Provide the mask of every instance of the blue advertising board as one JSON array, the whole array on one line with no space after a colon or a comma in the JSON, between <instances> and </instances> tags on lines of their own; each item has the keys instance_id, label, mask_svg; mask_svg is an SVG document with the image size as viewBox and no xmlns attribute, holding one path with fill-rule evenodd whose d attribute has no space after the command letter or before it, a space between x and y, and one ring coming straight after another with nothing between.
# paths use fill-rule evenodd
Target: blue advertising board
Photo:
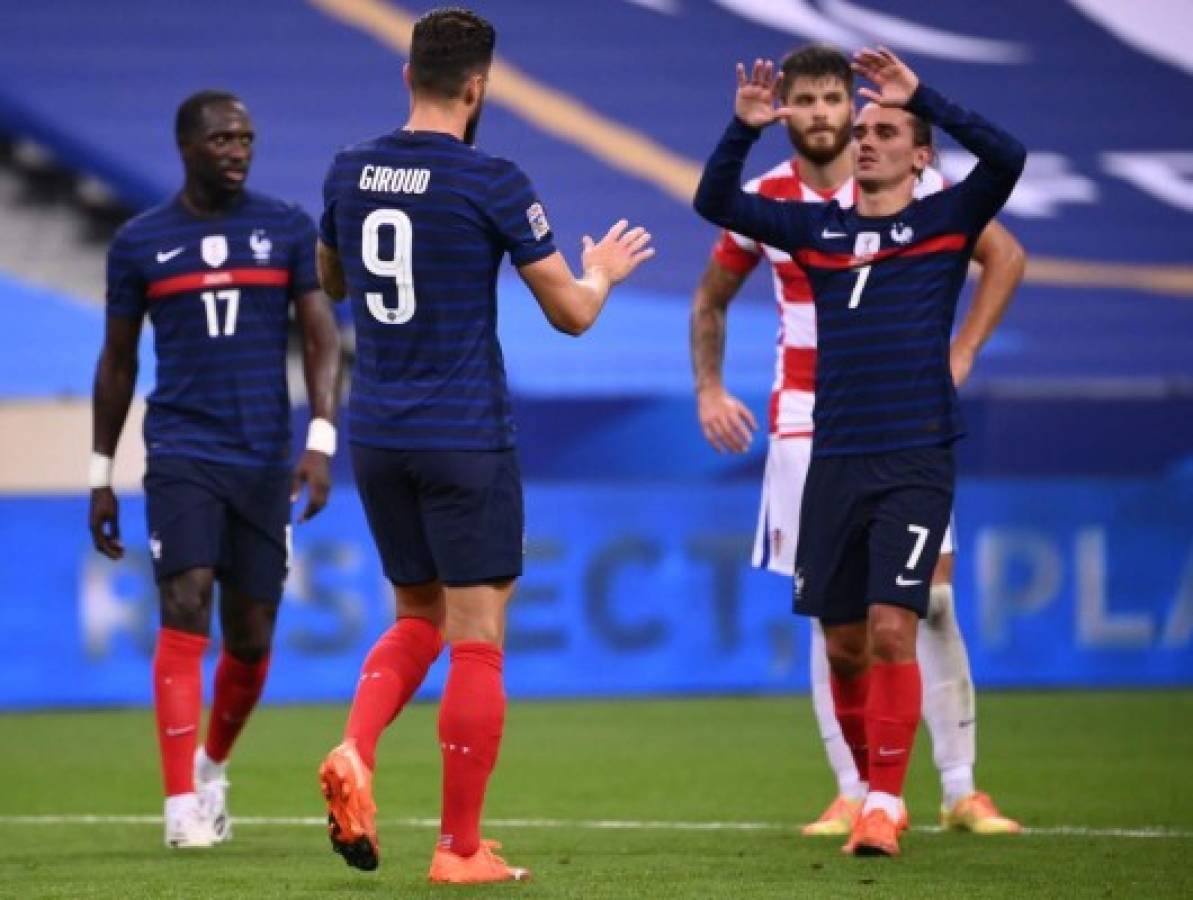
<instances>
[{"instance_id":1,"label":"blue advertising board","mask_svg":"<svg viewBox=\"0 0 1193 900\"><path fill-rule=\"evenodd\" d=\"M807 688L807 625L790 614L787 580L750 569L748 558L756 506L755 485L542 483L528 486L527 568L509 618L507 684L510 695L526 697L793 691ZM956 569L959 610L979 686L1193 685L1193 477L1098 481L985 480L962 482L958 495L960 550ZM85 498L0 498L0 708L147 703L157 603L144 536L142 499L128 496L122 506L128 557L116 565L92 552L84 530ZM295 530L295 558L278 627L268 699L279 702L346 700L368 646L392 618L392 603L352 488L344 485L322 516ZM446 672L441 659L422 694L436 695Z\"/></svg>"}]
</instances>

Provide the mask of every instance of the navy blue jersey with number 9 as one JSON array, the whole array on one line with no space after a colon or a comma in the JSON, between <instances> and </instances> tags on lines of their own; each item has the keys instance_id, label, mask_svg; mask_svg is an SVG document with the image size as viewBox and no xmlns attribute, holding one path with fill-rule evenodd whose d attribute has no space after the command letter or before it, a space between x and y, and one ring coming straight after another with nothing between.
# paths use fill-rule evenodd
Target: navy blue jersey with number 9
<instances>
[{"instance_id":1,"label":"navy blue jersey with number 9","mask_svg":"<svg viewBox=\"0 0 1193 900\"><path fill-rule=\"evenodd\" d=\"M400 130L340 151L325 179L320 239L338 252L344 268L356 331L356 359L349 408L349 431L353 444L394 449L496 450L514 446L514 433L502 353L496 334L496 278L505 253L517 267L533 263L555 252L551 231L528 179L514 163L486 155L453 136L438 132Z\"/></svg>"}]
</instances>

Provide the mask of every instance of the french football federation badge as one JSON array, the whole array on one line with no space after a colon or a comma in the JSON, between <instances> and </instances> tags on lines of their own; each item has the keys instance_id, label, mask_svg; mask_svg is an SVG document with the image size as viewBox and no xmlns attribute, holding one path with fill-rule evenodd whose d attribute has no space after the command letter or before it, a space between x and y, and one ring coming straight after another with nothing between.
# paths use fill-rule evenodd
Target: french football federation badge
<instances>
[{"instance_id":1,"label":"french football federation badge","mask_svg":"<svg viewBox=\"0 0 1193 900\"><path fill-rule=\"evenodd\" d=\"M855 241L854 252L854 256L860 258L867 258L876 254L880 248L881 244L881 235L877 232L867 231L858 233Z\"/></svg>"},{"instance_id":2,"label":"french football federation badge","mask_svg":"<svg viewBox=\"0 0 1193 900\"><path fill-rule=\"evenodd\" d=\"M914 232L912 228L900 222L896 222L890 229L890 238L896 243L902 245L908 244L914 236Z\"/></svg>"},{"instance_id":3,"label":"french football federation badge","mask_svg":"<svg viewBox=\"0 0 1193 900\"><path fill-rule=\"evenodd\" d=\"M228 244L225 235L211 235L203 237L201 244L201 256L205 263L214 268L218 268L225 263L228 257Z\"/></svg>"},{"instance_id":4,"label":"french football federation badge","mask_svg":"<svg viewBox=\"0 0 1193 900\"><path fill-rule=\"evenodd\" d=\"M249 239L249 247L253 254L255 261L262 263L269 261L272 250L272 243L264 229L255 229L252 233Z\"/></svg>"},{"instance_id":5,"label":"french football federation badge","mask_svg":"<svg viewBox=\"0 0 1193 900\"><path fill-rule=\"evenodd\" d=\"M533 235L536 240L540 240L550 231L550 227L546 217L544 209L541 203L536 202L526 209L526 213Z\"/></svg>"}]
</instances>

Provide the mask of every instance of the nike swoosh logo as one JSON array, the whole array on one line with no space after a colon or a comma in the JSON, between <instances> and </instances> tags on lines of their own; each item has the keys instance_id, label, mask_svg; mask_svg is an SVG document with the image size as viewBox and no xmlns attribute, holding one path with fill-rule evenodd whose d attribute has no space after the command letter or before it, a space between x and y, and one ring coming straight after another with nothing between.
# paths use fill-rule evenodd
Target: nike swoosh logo
<instances>
[{"instance_id":1,"label":"nike swoosh logo","mask_svg":"<svg viewBox=\"0 0 1193 900\"><path fill-rule=\"evenodd\" d=\"M889 749L880 747L877 754L881 757L890 757L903 754L907 751L901 748Z\"/></svg>"},{"instance_id":2,"label":"nike swoosh logo","mask_svg":"<svg viewBox=\"0 0 1193 900\"><path fill-rule=\"evenodd\" d=\"M187 734L196 730L196 726L192 725L190 725L177 728L173 728L167 727L164 734L168 737L175 737Z\"/></svg>"},{"instance_id":3,"label":"nike swoosh logo","mask_svg":"<svg viewBox=\"0 0 1193 900\"><path fill-rule=\"evenodd\" d=\"M833 232L827 229L822 231L822 239L830 239L847 237L847 234L842 232Z\"/></svg>"},{"instance_id":4,"label":"nike swoosh logo","mask_svg":"<svg viewBox=\"0 0 1193 900\"><path fill-rule=\"evenodd\" d=\"M921 579L907 579L901 574L896 577L895 581L896 585L901 587L918 585L923 583Z\"/></svg>"},{"instance_id":5,"label":"nike swoosh logo","mask_svg":"<svg viewBox=\"0 0 1193 900\"><path fill-rule=\"evenodd\" d=\"M182 253L184 249L184 246L180 246L168 251L158 251L156 254L156 261L160 264L167 262Z\"/></svg>"}]
</instances>

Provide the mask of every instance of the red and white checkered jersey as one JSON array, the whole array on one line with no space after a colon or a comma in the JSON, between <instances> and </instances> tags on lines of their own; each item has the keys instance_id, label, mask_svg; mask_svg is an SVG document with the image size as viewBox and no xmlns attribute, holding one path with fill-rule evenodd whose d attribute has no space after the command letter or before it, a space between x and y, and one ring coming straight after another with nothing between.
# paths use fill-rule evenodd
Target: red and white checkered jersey
<instances>
[{"instance_id":1,"label":"red and white checkered jersey","mask_svg":"<svg viewBox=\"0 0 1193 900\"><path fill-rule=\"evenodd\" d=\"M723 231L713 250L713 259L725 269L744 276L751 272L763 256L770 263L780 321L777 339L777 360L769 407L769 427L772 437L811 436L816 358L816 324L812 292L805 273L789 254L732 232ZM843 208L852 206L856 197L856 183L851 176L836 191L820 191L804 183L800 177L797 157L784 162L744 185L744 190L772 199L805 202L828 202L835 199ZM917 182L914 195L918 198L940 191L946 184L938 171L929 168Z\"/></svg>"}]
</instances>

